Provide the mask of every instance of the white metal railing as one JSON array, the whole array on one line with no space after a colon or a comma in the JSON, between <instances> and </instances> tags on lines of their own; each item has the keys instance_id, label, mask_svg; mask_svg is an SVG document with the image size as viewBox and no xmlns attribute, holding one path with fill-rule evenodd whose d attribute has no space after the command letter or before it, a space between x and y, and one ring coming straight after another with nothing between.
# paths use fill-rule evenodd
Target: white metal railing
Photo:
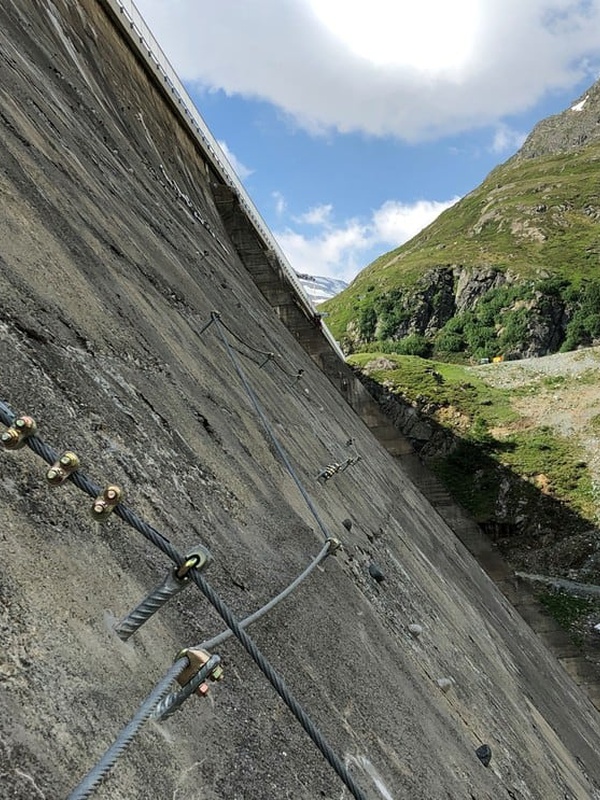
<instances>
[{"instance_id":1,"label":"white metal railing","mask_svg":"<svg viewBox=\"0 0 600 800\"><path fill-rule=\"evenodd\" d=\"M160 78L175 100L184 120L200 143L213 167L225 183L235 190L240 203L253 226L267 248L274 253L283 271L296 293L301 304L312 318L318 317L318 313L279 244L246 191L227 157L210 131L162 49L132 0L104 0L112 9L131 41L145 61ZM321 326L324 334L339 356L343 359L343 353L325 324L321 320Z\"/></svg>"}]
</instances>

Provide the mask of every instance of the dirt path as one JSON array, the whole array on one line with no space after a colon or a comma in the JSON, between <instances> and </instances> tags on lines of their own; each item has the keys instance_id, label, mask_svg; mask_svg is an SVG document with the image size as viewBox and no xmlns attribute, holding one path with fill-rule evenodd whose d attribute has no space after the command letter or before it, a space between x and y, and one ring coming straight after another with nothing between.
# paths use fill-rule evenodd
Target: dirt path
<instances>
[{"instance_id":1,"label":"dirt path","mask_svg":"<svg viewBox=\"0 0 600 800\"><path fill-rule=\"evenodd\" d=\"M584 375L589 372L598 371L600 381L600 347L594 347L563 353L558 353L544 357L525 359L497 364L489 364L471 368L478 376L493 386L500 388L515 388L525 386L545 378L567 376L573 378Z\"/></svg>"}]
</instances>

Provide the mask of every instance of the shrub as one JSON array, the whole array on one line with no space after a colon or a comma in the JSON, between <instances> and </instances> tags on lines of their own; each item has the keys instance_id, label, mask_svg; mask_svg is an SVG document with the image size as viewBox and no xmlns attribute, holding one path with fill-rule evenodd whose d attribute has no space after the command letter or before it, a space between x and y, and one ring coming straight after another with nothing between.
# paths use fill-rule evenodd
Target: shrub
<instances>
[{"instance_id":1,"label":"shrub","mask_svg":"<svg viewBox=\"0 0 600 800\"><path fill-rule=\"evenodd\" d=\"M501 351L517 349L525 343L528 335L528 323L529 311L525 308L521 308L515 311L509 312L505 317L505 326L499 341L499 346Z\"/></svg>"},{"instance_id":2,"label":"shrub","mask_svg":"<svg viewBox=\"0 0 600 800\"><path fill-rule=\"evenodd\" d=\"M498 353L498 342L495 327L486 324L478 319L472 319L465 324L464 333L469 348L475 357L480 358L486 357L491 358Z\"/></svg>"},{"instance_id":3,"label":"shrub","mask_svg":"<svg viewBox=\"0 0 600 800\"><path fill-rule=\"evenodd\" d=\"M440 352L455 353L463 351L465 347L465 341L464 337L461 333L449 331L443 328L438 334L435 340L435 349Z\"/></svg>"},{"instance_id":4,"label":"shrub","mask_svg":"<svg viewBox=\"0 0 600 800\"><path fill-rule=\"evenodd\" d=\"M395 343L395 352L399 354L418 356L422 358L428 358L431 354L432 349L431 344L423 335L414 333L404 338Z\"/></svg>"},{"instance_id":5,"label":"shrub","mask_svg":"<svg viewBox=\"0 0 600 800\"><path fill-rule=\"evenodd\" d=\"M600 337L600 282L592 281L583 287L579 294L577 307L567 327L565 340L561 348L562 351L572 350L581 345L590 345L594 339Z\"/></svg>"},{"instance_id":6,"label":"shrub","mask_svg":"<svg viewBox=\"0 0 600 800\"><path fill-rule=\"evenodd\" d=\"M402 290L393 290L382 295L376 299L375 306L378 318L377 331L377 338L383 340L394 337L401 325L409 320L411 312L406 310L403 304L403 294Z\"/></svg>"},{"instance_id":7,"label":"shrub","mask_svg":"<svg viewBox=\"0 0 600 800\"><path fill-rule=\"evenodd\" d=\"M360 310L357 321L358 332L361 338L367 340L371 340L374 335L377 322L377 315L373 306L363 306Z\"/></svg>"}]
</instances>

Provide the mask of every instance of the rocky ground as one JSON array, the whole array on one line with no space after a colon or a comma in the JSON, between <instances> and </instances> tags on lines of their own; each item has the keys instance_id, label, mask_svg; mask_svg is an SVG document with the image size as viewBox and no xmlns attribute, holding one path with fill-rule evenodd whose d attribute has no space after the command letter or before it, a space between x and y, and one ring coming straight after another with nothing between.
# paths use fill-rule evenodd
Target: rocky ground
<instances>
[{"instance_id":1,"label":"rocky ground","mask_svg":"<svg viewBox=\"0 0 600 800\"><path fill-rule=\"evenodd\" d=\"M526 391L515 396L512 402L515 409L528 425L547 425L564 437L572 437L574 445L580 449L594 475L594 480L600 487L600 424L600 348L586 348L570 352L553 354L548 356L474 367L473 371L490 385L498 388L519 389Z\"/></svg>"}]
</instances>

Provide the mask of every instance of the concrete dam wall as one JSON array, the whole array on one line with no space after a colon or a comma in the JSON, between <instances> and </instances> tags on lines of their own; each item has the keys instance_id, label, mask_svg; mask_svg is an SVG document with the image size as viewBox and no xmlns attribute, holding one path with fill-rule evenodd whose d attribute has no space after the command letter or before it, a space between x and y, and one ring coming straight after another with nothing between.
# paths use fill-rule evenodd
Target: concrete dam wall
<instances>
[{"instance_id":1,"label":"concrete dam wall","mask_svg":"<svg viewBox=\"0 0 600 800\"><path fill-rule=\"evenodd\" d=\"M358 391L291 284L233 190L185 124L107 4L93 0L7 0L0 8L0 413L30 414L37 422L39 439L59 451L75 451L83 473L100 486L122 485L126 504L182 554L202 544L214 561L201 574L241 619L255 611L290 584L322 549L327 535L343 541L295 591L247 630L370 800L409 798L466 800L600 798L600 725L597 711L526 625L390 454L343 398ZM114 514L102 525L90 518L91 500L71 481L50 487L42 458L27 447L0 451L0 797L64 799L95 764L181 652L221 632L224 622L193 584L177 595L125 643L112 629L173 567L167 556ZM166 721L147 723L94 794L100 798L201 800L342 797L351 796L245 649L233 637L213 650L221 656L224 676L204 698L192 697ZM316 479L325 466L361 456L326 482ZM364 398L367 418L385 439L385 424ZM493 757L486 768L474 751L486 743Z\"/></svg>"}]
</instances>

